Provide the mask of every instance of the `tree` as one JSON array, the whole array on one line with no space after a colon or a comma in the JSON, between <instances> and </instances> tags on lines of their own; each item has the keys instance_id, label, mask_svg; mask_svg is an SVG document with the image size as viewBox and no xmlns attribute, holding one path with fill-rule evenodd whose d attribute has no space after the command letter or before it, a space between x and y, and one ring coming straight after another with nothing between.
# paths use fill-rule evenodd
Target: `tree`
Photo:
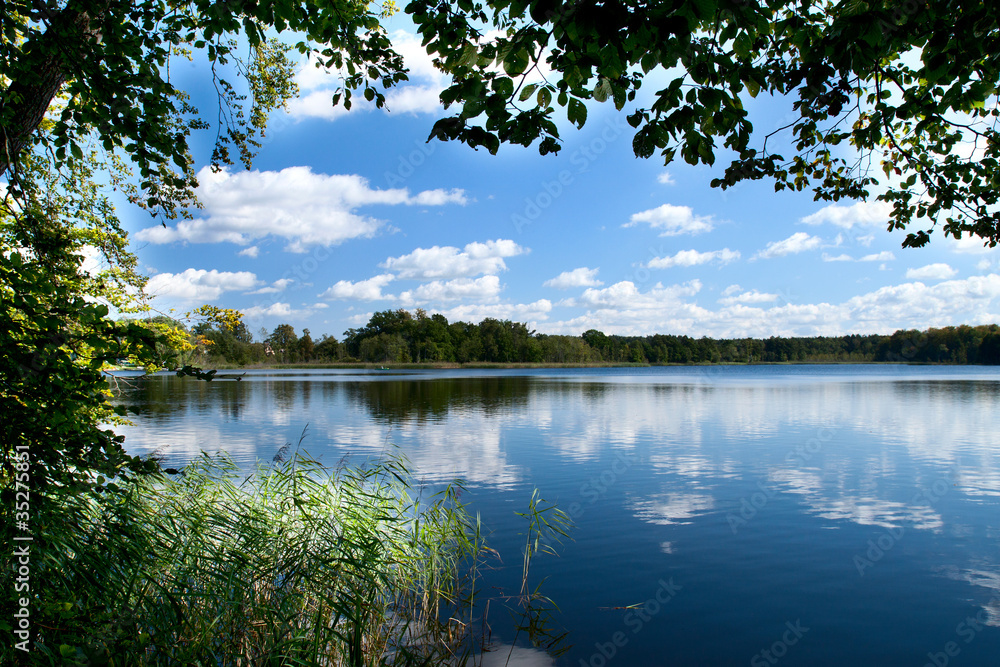
<instances>
[{"instance_id":1,"label":"tree","mask_svg":"<svg viewBox=\"0 0 1000 667\"><path fill-rule=\"evenodd\" d=\"M903 245L923 246L936 225L947 235L976 234L992 245L1000 239L1000 134L991 124L998 115L996 92L1000 79L998 6L992 3L935 3L918 0L835 1L721 0L669 3L538 0L412 0L406 7L437 63L453 80L440 97L456 113L435 123L430 137L458 140L496 152L501 142L537 146L542 155L560 150L557 112L580 128L586 123L589 103L611 101L637 131L632 143L637 156L713 164L721 148L731 162L714 184L724 188L745 180L770 178L778 189L813 189L817 200L874 199L891 206L889 228L924 227L909 232ZM15 195L22 184L16 165L26 149L50 148L56 166L77 159L91 138L107 150L124 150L139 171L134 200L171 215L190 205L194 182L188 150L188 132L207 126L167 76L171 56L180 52L207 58L221 94L214 165L227 164L231 147L247 164L269 113L295 93L287 50L273 34L295 34L294 50L344 72L344 87L333 99L350 107L352 89L382 106L384 89L407 78L402 64L379 21L395 8L339 0L317 4L301 0L283 3L187 1L55 0L45 3L20 0L0 7L5 32L0 48L4 87L0 92L0 118L6 134L0 153L0 175L9 174ZM755 133L744 104L761 93L788 96L794 107L787 125L763 136ZM673 78L644 105L637 104L640 87L653 70L668 71ZM248 83L251 108L246 112L236 85L222 74L228 65ZM775 133L792 131L791 154L777 152ZM238 56L237 40L250 45L247 57ZM51 128L38 128L56 105Z\"/></svg>"},{"instance_id":2,"label":"tree","mask_svg":"<svg viewBox=\"0 0 1000 667\"><path fill-rule=\"evenodd\" d=\"M312 360L314 356L316 346L311 336L309 329L305 328L297 344L297 350L301 361L308 362Z\"/></svg>"},{"instance_id":3,"label":"tree","mask_svg":"<svg viewBox=\"0 0 1000 667\"><path fill-rule=\"evenodd\" d=\"M691 2L516 0L412 0L406 7L442 68L454 78L440 98L457 113L436 122L430 136L496 151L501 143L534 144L542 155L560 150L556 105L573 126L585 126L588 101L611 101L636 130L632 145L637 156L649 157L658 152L667 165L678 153L689 164L714 164L720 141L732 161L713 185L725 188L744 180L773 179L776 190L812 188L817 200L874 199L891 206L889 228L924 227L908 234L903 246L924 246L936 224L948 235L976 234L992 246L1000 239L1000 134L994 126L1000 70L1000 8L994 3L954 3L890 0L860 1L698 0ZM788 96L795 102L788 124L762 137L756 135L743 103L761 93ZM634 103L646 76L658 67L674 77L644 107ZM792 130L793 155L775 151L775 133Z\"/></svg>"},{"instance_id":4,"label":"tree","mask_svg":"<svg viewBox=\"0 0 1000 667\"><path fill-rule=\"evenodd\" d=\"M266 34L270 31L295 33L297 52L310 55L316 64L345 70L343 103L350 108L351 91L363 87L366 98L381 106L385 97L368 82L389 86L405 77L401 60L378 22L383 9L364 3L336 0L320 5L306 2L270 3L233 2L221 4L205 0L54 0L47 2L20 0L0 6L4 32L0 45L3 87L0 91L0 120L5 134L0 150L0 176L7 175L14 195L32 184L23 180L19 165L26 152L49 150L57 168L80 158L88 141L95 141L107 151L124 151L139 170L139 183L133 190L133 201L172 216L191 203L195 183L188 147L189 132L209 126L169 79L170 60L197 52L208 60L219 95L219 127L212 160L214 165L228 164L233 147L248 166L270 111L281 107L296 91L287 47ZM250 108L244 111L244 98L231 76L243 77L249 89ZM240 40L249 45L249 54L241 57Z\"/></svg>"},{"instance_id":5,"label":"tree","mask_svg":"<svg viewBox=\"0 0 1000 667\"><path fill-rule=\"evenodd\" d=\"M297 360L298 352L298 338L293 327L288 324L280 324L275 328L266 341L270 348L276 359L283 363Z\"/></svg>"}]
</instances>

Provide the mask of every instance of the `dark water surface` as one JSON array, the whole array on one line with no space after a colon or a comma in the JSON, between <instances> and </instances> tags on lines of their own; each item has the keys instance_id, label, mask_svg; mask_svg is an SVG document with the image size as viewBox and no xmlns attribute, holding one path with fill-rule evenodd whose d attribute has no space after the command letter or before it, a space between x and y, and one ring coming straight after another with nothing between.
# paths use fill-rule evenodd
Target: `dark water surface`
<instances>
[{"instance_id":1,"label":"dark water surface","mask_svg":"<svg viewBox=\"0 0 1000 667\"><path fill-rule=\"evenodd\" d=\"M574 540L535 564L532 578L547 576L543 591L559 604L571 649L558 660L525 648L515 651L511 665L933 665L1000 665L1000 369L971 367L841 366L757 366L620 369L383 372L341 371L249 372L242 382L199 382L167 375L143 379L123 399L141 411L124 431L130 452L162 451L170 464L182 464L202 451L227 450L241 465L268 458L308 427L304 448L332 464L344 456L378 456L394 443L408 456L417 477L432 486L460 477L507 565L493 575L502 586L517 589L523 512L535 487L575 518ZM498 618L493 639L510 641L509 628Z\"/></svg>"}]
</instances>

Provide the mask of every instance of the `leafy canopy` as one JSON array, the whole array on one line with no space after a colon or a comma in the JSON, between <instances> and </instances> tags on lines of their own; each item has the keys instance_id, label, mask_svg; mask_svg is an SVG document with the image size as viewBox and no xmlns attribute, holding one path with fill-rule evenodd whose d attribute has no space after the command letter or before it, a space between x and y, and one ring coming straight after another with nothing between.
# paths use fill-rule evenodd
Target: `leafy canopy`
<instances>
[{"instance_id":1,"label":"leafy canopy","mask_svg":"<svg viewBox=\"0 0 1000 667\"><path fill-rule=\"evenodd\" d=\"M916 223L923 228L909 233L903 246L924 246L936 224L948 235L976 234L992 247L1000 238L997 83L1000 79L1000 5L988 2L945 3L910 0L709 0L650 2L635 0L617 2L542 0L412 0L405 9L417 24L428 50L454 79L441 98L456 113L435 123L431 136L485 147L494 154L502 142L529 145L537 141L540 154L559 151L558 115L583 128L589 101L612 102L636 130L632 147L639 158L658 153L667 164L678 154L689 164L714 164L720 145L734 157L713 185L726 188L744 180L771 178L777 190L813 188L817 200L876 199L892 205L889 230ZM754 132L744 102L763 93L792 97L795 111L785 126L762 137ZM669 81L648 98L636 95L653 70L667 71ZM778 152L769 138L791 129L792 151Z\"/></svg>"},{"instance_id":2,"label":"leafy canopy","mask_svg":"<svg viewBox=\"0 0 1000 667\"><path fill-rule=\"evenodd\" d=\"M997 85L1000 80L1000 7L988 2L943 3L914 0L669 0L664 2L579 0L413 0L405 7L438 65L453 78L440 97L452 114L434 124L431 138L459 141L496 152L501 143L536 145L542 155L560 150L557 115L582 128L591 101L613 103L635 129L635 155L713 165L721 149L730 163L712 184L725 188L747 179L772 179L776 189L813 190L818 200L876 199L892 206L889 229L912 227L903 245L923 246L936 225L950 236L977 235L993 246L1000 239ZM69 0L44 3L21 0L1 5L4 30L0 50L5 86L0 95L0 119L8 137L0 152L1 174L32 141L50 150L57 165L81 155L83 137L95 137L105 149L125 151L139 170L135 201L172 215L191 205L194 180L187 144L190 130L209 126L169 79L170 58L183 54L207 57L220 94L213 164L227 164L233 147L248 164L268 114L296 93L288 49L273 37L290 34L294 50L342 73L344 86L331 102L350 106L352 90L382 106L384 89L406 79L405 69L380 23L394 5L375 6L355 0L259 2ZM760 94L788 96L795 104L788 124L764 136L754 131L744 103ZM51 131L36 131L57 90L65 94ZM227 65L248 82L249 110L238 87L222 75ZM654 70L667 84L649 96L637 94ZM778 151L776 133L791 131L791 145Z\"/></svg>"}]
</instances>

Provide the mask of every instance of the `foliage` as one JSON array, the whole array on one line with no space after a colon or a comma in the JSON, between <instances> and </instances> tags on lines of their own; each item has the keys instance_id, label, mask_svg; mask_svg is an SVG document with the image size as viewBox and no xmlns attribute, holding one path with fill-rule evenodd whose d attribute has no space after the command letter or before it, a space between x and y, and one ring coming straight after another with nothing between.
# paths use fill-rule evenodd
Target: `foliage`
<instances>
[{"instance_id":1,"label":"foliage","mask_svg":"<svg viewBox=\"0 0 1000 667\"><path fill-rule=\"evenodd\" d=\"M424 502L409 495L415 487L403 461L395 457L372 465L328 468L298 451L290 460L261 468L246 478L227 458L203 456L178 474L149 476L116 494L63 496L35 537L49 557L32 562L33 623L39 631L31 656L39 664L175 665L180 664L285 664L322 665L438 664L465 656L473 648L469 615L479 569L490 552L480 535L478 523L458 497L461 488L454 484ZM10 643L3 650L12 659Z\"/></svg>"},{"instance_id":2,"label":"foliage","mask_svg":"<svg viewBox=\"0 0 1000 667\"><path fill-rule=\"evenodd\" d=\"M440 98L458 112L437 122L430 136L497 151L501 143L537 144L542 155L560 150L557 114L580 128L587 122L589 101L612 102L636 131L632 144L637 157L649 157L658 152L668 165L678 153L688 163L713 165L721 145L731 163L713 185L725 188L744 180L773 179L776 190L813 188L817 200L876 199L892 206L888 228L904 228L915 222L925 228L908 233L904 246L923 246L938 223L946 235L976 234L992 246L1000 240L999 133L995 126L1000 63L994 56L1000 46L1000 7L994 4L875 1L700 0L686 3L615 2L544 0L411 0L404 10L413 17L428 49L454 80ZM745 103L762 93L792 98L793 108L782 126L761 137L751 124ZM639 97L639 89L649 76L666 73L666 83L649 97ZM781 132L792 133L787 155Z\"/></svg>"},{"instance_id":3,"label":"foliage","mask_svg":"<svg viewBox=\"0 0 1000 667\"><path fill-rule=\"evenodd\" d=\"M365 96L381 107L385 97L368 83L373 80L387 86L405 78L400 57L393 52L379 21L384 12L365 3L337 0L319 5L304 2L219 4L203 0L172 1L68 0L63 3L9 2L0 9L4 30L0 45L3 85L0 95L0 122L5 129L5 141L0 150L0 175L7 176L16 195L23 184L31 186L18 166L24 151L49 155L58 170L79 160L91 140L110 153L126 156L139 172L130 190L135 203L172 216L192 205L195 182L189 150L190 131L210 127L169 76L172 59L197 55L210 62L212 78L219 96L213 164L230 164L233 149L248 166L271 111L282 107L296 92L288 48L267 33L286 31L295 35L294 51L309 55L316 64L344 70L344 105L350 107L351 90L364 87ZM54 111L53 122L39 131L46 114ZM246 95L239 80L246 81Z\"/></svg>"},{"instance_id":4,"label":"foliage","mask_svg":"<svg viewBox=\"0 0 1000 667\"><path fill-rule=\"evenodd\" d=\"M996 325L946 327L922 331L898 331L890 336L874 334L831 337L785 337L724 339L657 334L648 336L608 335L592 328L579 336L538 335L525 324L487 318L478 324L463 322L448 323L443 315L398 310L376 312L365 327L346 331L342 346L350 357L370 363L446 362L465 363L638 363L647 364L829 362L918 362L962 364L1000 364L1000 336Z\"/></svg>"},{"instance_id":5,"label":"foliage","mask_svg":"<svg viewBox=\"0 0 1000 667\"><path fill-rule=\"evenodd\" d=\"M86 488L102 488L107 480L149 469L148 464L126 454L120 438L99 424L115 414L107 404L107 385L100 369L132 354L144 359L155 344L151 331L131 321L116 322L107 318L107 306L86 300L74 272L81 258L65 245L58 245L59 236L53 236L43 258L30 258L9 249L0 253L0 349L0 414L5 415L0 426L0 485L3 497L3 515L7 520L13 507L16 461L26 462L30 468L30 491L38 503L50 493L77 493ZM13 521L3 521L5 530L13 530Z\"/></svg>"},{"instance_id":6,"label":"foliage","mask_svg":"<svg viewBox=\"0 0 1000 667\"><path fill-rule=\"evenodd\" d=\"M430 136L497 151L501 142L537 146L542 155L560 150L557 115L583 128L591 101L613 103L635 129L635 155L713 165L721 150L731 162L715 185L728 188L743 180L770 178L778 189L813 189L817 200L876 199L891 206L889 228L923 227L909 232L903 245L924 246L936 224L949 236L977 235L993 246L1000 238L1000 135L996 129L1000 39L997 5L984 2L953 4L917 1L705 0L687 3L601 2L594 0L411 0L406 8L438 66L453 79L440 98L455 113L436 122ZM0 92L0 116L7 138L0 156L0 174L9 173L16 192L21 175L9 168L32 142L51 151L57 168L81 158L91 138L108 151L124 152L140 173L132 191L135 202L174 216L193 204L194 177L188 150L189 132L209 125L168 77L172 57L207 58L219 96L213 165L229 164L231 149L248 165L270 113L296 94L288 50L274 35L293 34L293 50L341 73L344 85L332 101L350 107L353 90L382 107L385 89L406 79L405 69L379 22L395 8L358 2L212 3L207 0L171 1L76 0L43 4L20 1L2 5L4 37L0 42L5 87ZM749 121L748 99L763 94L786 97L793 107L782 126L762 136ZM59 93L63 95L50 129L36 131ZM642 83L665 79L658 91L640 97Z\"/></svg>"}]
</instances>

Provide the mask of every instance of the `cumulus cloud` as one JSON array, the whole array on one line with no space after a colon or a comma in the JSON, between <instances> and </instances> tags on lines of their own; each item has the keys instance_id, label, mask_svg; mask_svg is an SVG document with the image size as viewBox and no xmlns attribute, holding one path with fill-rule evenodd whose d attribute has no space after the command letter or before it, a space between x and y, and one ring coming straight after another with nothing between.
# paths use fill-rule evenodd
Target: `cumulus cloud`
<instances>
[{"instance_id":1,"label":"cumulus cloud","mask_svg":"<svg viewBox=\"0 0 1000 667\"><path fill-rule=\"evenodd\" d=\"M709 263L714 261L724 265L732 262L740 258L741 252L724 248L716 251L700 252L692 249L680 251L672 256L653 258L645 267L652 269L663 269L677 266L688 267Z\"/></svg>"},{"instance_id":2,"label":"cumulus cloud","mask_svg":"<svg viewBox=\"0 0 1000 667\"><path fill-rule=\"evenodd\" d=\"M439 94L447 85L448 77L434 67L432 58L423 47L419 36L400 30L393 33L391 37L393 47L402 57L408 72L409 81L402 83L386 92L386 107L390 113L420 114L437 112L441 106ZM287 107L292 118L316 118L334 121L350 113L373 111L376 107L359 95L352 96L352 108L350 112L345 110L342 103L334 107L331 100L337 88L341 86L344 73L335 70L317 66L318 61L314 56L302 62L296 72L295 78L302 92L301 96L290 101Z\"/></svg>"},{"instance_id":3,"label":"cumulus cloud","mask_svg":"<svg viewBox=\"0 0 1000 667\"><path fill-rule=\"evenodd\" d=\"M237 255L252 258L257 258L259 254L259 246L251 246L238 252Z\"/></svg>"},{"instance_id":4,"label":"cumulus cloud","mask_svg":"<svg viewBox=\"0 0 1000 667\"><path fill-rule=\"evenodd\" d=\"M250 307L242 310L245 318L254 320L266 317L277 317L291 319L295 319L307 316L312 313L312 309L293 309L289 303L279 302L264 306L263 305Z\"/></svg>"},{"instance_id":5,"label":"cumulus cloud","mask_svg":"<svg viewBox=\"0 0 1000 667\"><path fill-rule=\"evenodd\" d=\"M269 294L278 293L283 291L295 281L292 279L283 278L276 281L269 286L261 288L248 294Z\"/></svg>"},{"instance_id":6,"label":"cumulus cloud","mask_svg":"<svg viewBox=\"0 0 1000 667\"><path fill-rule=\"evenodd\" d=\"M141 230L136 236L141 240L159 244L180 241L199 243L229 242L246 246L259 239L271 236L287 239L286 251L304 252L311 246L331 246L357 237L371 237L383 226L383 221L357 213L358 208L371 205L423 205L465 204L467 200L462 190L430 190L412 196L407 189L372 189L366 179L356 175L330 175L314 173L309 167L291 167L278 171L255 171L231 173L227 168L215 173L207 167L199 171L198 197L203 205L205 216L190 220L182 220L172 227L154 226Z\"/></svg>"},{"instance_id":7,"label":"cumulus cloud","mask_svg":"<svg viewBox=\"0 0 1000 667\"><path fill-rule=\"evenodd\" d=\"M599 269L595 268L580 267L569 271L563 272L557 276L544 282L542 286L560 289L568 289L573 288L599 286L603 284L602 281L595 279Z\"/></svg>"},{"instance_id":8,"label":"cumulus cloud","mask_svg":"<svg viewBox=\"0 0 1000 667\"><path fill-rule=\"evenodd\" d=\"M382 288L395 278L390 274L381 274L366 280L354 282L343 280L339 281L318 296L322 298L333 299L353 299L370 301L395 298L393 296L382 293Z\"/></svg>"},{"instance_id":9,"label":"cumulus cloud","mask_svg":"<svg viewBox=\"0 0 1000 667\"><path fill-rule=\"evenodd\" d=\"M150 278L143 291L149 296L171 298L187 301L209 301L217 299L224 293L230 291L243 291L251 289L261 284L255 274L250 272L221 272L217 270L207 270L190 268L180 273L161 273Z\"/></svg>"},{"instance_id":10,"label":"cumulus cloud","mask_svg":"<svg viewBox=\"0 0 1000 667\"><path fill-rule=\"evenodd\" d=\"M523 322L530 324L535 321L547 319L553 307L551 301L547 299L541 299L531 303L525 304L498 303L494 304L465 304L439 311L450 321L481 322L484 318L506 319Z\"/></svg>"},{"instance_id":11,"label":"cumulus cloud","mask_svg":"<svg viewBox=\"0 0 1000 667\"><path fill-rule=\"evenodd\" d=\"M673 176L668 172L661 172L657 177L658 183L666 185L675 185L676 182Z\"/></svg>"},{"instance_id":12,"label":"cumulus cloud","mask_svg":"<svg viewBox=\"0 0 1000 667\"><path fill-rule=\"evenodd\" d=\"M406 255L388 258L380 266L388 270L397 272L399 279L434 280L476 276L480 274L494 274L507 269L503 258L524 254L528 251L511 240L498 239L483 243L475 242L467 244L463 249L450 246L434 246L430 248L418 248Z\"/></svg>"},{"instance_id":13,"label":"cumulus cloud","mask_svg":"<svg viewBox=\"0 0 1000 667\"><path fill-rule=\"evenodd\" d=\"M892 261L896 259L894 254L890 251L882 251L882 252L870 254L861 257L858 261L864 262L885 261Z\"/></svg>"},{"instance_id":14,"label":"cumulus cloud","mask_svg":"<svg viewBox=\"0 0 1000 667\"><path fill-rule=\"evenodd\" d=\"M697 279L683 284L664 287L659 283L647 292L643 293L630 281L623 281L602 289L588 288L580 297L563 301L560 305L584 307L598 309L635 310L657 310L667 307L681 298L693 296L701 290L703 284Z\"/></svg>"},{"instance_id":15,"label":"cumulus cloud","mask_svg":"<svg viewBox=\"0 0 1000 667\"><path fill-rule=\"evenodd\" d=\"M859 202L850 206L844 206L837 204L831 204L814 213L802 218L800 222L810 225L817 225L827 223L846 229L850 229L856 226L886 225L893 208L892 205L885 202L875 201L869 202Z\"/></svg>"},{"instance_id":16,"label":"cumulus cloud","mask_svg":"<svg viewBox=\"0 0 1000 667\"><path fill-rule=\"evenodd\" d=\"M834 256L823 252L822 257L823 262L837 262L854 261L853 257L847 254L842 254Z\"/></svg>"},{"instance_id":17,"label":"cumulus cloud","mask_svg":"<svg viewBox=\"0 0 1000 667\"><path fill-rule=\"evenodd\" d=\"M649 224L652 229L661 230L660 236L671 236L683 234L696 234L711 231L713 227L711 216L695 216L692 209L686 206L676 206L669 204L664 204L659 207L640 212L632 215L629 222L622 227L631 227L643 223Z\"/></svg>"},{"instance_id":18,"label":"cumulus cloud","mask_svg":"<svg viewBox=\"0 0 1000 667\"><path fill-rule=\"evenodd\" d=\"M972 235L966 235L959 239L955 239L949 236L946 242L954 252L965 254L985 254L1000 251L1000 248L993 247L989 247L986 240L978 236Z\"/></svg>"},{"instance_id":19,"label":"cumulus cloud","mask_svg":"<svg viewBox=\"0 0 1000 667\"><path fill-rule=\"evenodd\" d=\"M399 298L405 306L435 302L443 302L467 299L475 299L489 301L495 300L499 295L501 287L499 279L496 275L487 275L477 279L461 278L448 281L434 281L423 284L412 290L404 291Z\"/></svg>"},{"instance_id":20,"label":"cumulus cloud","mask_svg":"<svg viewBox=\"0 0 1000 667\"><path fill-rule=\"evenodd\" d=\"M956 275L957 271L946 263L934 263L918 268L911 268L906 271L906 278L914 280L945 280Z\"/></svg>"},{"instance_id":21,"label":"cumulus cloud","mask_svg":"<svg viewBox=\"0 0 1000 667\"><path fill-rule=\"evenodd\" d=\"M779 295L770 293L762 293L755 289L732 296L727 294L724 298L718 300L718 302L724 305L766 303L778 300Z\"/></svg>"},{"instance_id":22,"label":"cumulus cloud","mask_svg":"<svg viewBox=\"0 0 1000 667\"><path fill-rule=\"evenodd\" d=\"M1000 317L1000 275L991 274L930 284L911 282L889 286L836 303L785 303L762 307L776 296L751 290L744 296L719 300L722 307L715 310L704 308L693 302L694 286L655 287L643 294L630 283L620 283L605 290L593 290L586 300L581 299L576 305L589 306L586 314L567 320L549 323L543 329L548 333L578 334L590 328L618 334L643 335L653 332L666 332L680 335L724 337L811 336L833 336L848 333L887 333L900 329L941 326L962 322L973 324L996 322ZM739 286L732 286L722 293L729 298L741 292Z\"/></svg>"},{"instance_id":23,"label":"cumulus cloud","mask_svg":"<svg viewBox=\"0 0 1000 667\"><path fill-rule=\"evenodd\" d=\"M106 261L102 251L97 247L90 245L84 245L77 250L76 254L83 259L80 266L80 271L85 275L95 276L106 268Z\"/></svg>"},{"instance_id":24,"label":"cumulus cloud","mask_svg":"<svg viewBox=\"0 0 1000 667\"><path fill-rule=\"evenodd\" d=\"M768 259L785 256L791 254L795 254L818 248L822 244L822 240L818 237L812 236L804 232L798 232L783 240L768 243L765 249L757 253L753 259Z\"/></svg>"}]
</instances>

